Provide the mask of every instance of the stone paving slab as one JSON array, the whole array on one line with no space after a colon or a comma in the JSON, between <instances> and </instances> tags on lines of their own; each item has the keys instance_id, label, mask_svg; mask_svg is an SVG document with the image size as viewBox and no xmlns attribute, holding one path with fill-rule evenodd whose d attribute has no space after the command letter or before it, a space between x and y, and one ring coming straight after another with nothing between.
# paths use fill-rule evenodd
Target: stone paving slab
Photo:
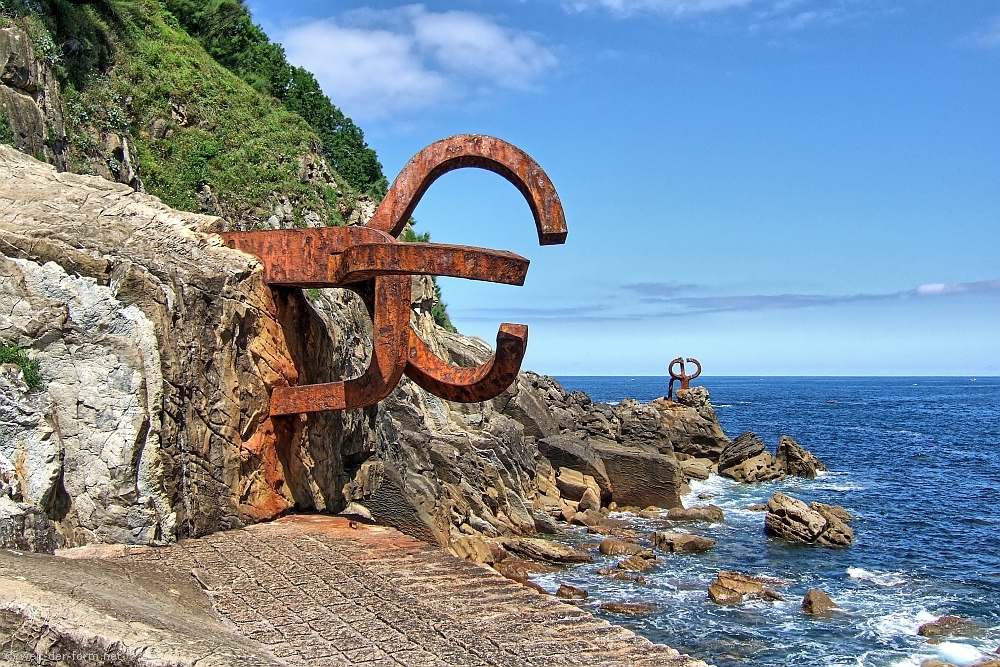
<instances>
[{"instance_id":1,"label":"stone paving slab","mask_svg":"<svg viewBox=\"0 0 1000 667\"><path fill-rule=\"evenodd\" d=\"M439 549L408 537L391 528L361 524L340 517L296 515L272 522L180 542L170 547L135 551L123 557L135 563L154 562L191 574L208 592L220 617L243 635L261 644L280 661L290 665L417 667L471 666L519 667L572 665L696 667L705 665L664 646L658 645L574 607L503 578L492 570L463 561Z\"/></svg>"}]
</instances>

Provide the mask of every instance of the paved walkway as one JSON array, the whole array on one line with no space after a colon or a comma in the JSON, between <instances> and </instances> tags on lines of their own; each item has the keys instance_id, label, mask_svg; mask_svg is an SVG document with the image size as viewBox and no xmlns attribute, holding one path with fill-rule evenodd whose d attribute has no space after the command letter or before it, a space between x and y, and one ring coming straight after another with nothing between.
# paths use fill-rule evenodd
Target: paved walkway
<instances>
[{"instance_id":1,"label":"paved walkway","mask_svg":"<svg viewBox=\"0 0 1000 667\"><path fill-rule=\"evenodd\" d=\"M389 528L352 523L343 518L323 516L293 516L269 523L181 542L174 546L129 553L125 558L135 563L152 561L191 573L211 594L217 612L245 636L260 643L279 660L291 665L331 666L348 665L421 667L466 666L546 667L568 665L695 667L702 664L548 596L540 595L489 570L461 560Z\"/></svg>"}]
</instances>

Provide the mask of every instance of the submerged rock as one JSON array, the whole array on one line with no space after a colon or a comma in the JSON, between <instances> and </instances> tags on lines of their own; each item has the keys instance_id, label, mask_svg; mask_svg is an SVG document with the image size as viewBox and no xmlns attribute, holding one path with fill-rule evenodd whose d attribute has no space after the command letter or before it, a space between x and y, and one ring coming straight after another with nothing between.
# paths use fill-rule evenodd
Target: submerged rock
<instances>
[{"instance_id":1,"label":"submerged rock","mask_svg":"<svg viewBox=\"0 0 1000 667\"><path fill-rule=\"evenodd\" d=\"M925 637L956 636L962 636L971 637L983 633L983 627L979 624L971 620L956 616L947 615L941 617L934 621L921 625L918 630L918 635Z\"/></svg>"},{"instance_id":2,"label":"submerged rock","mask_svg":"<svg viewBox=\"0 0 1000 667\"><path fill-rule=\"evenodd\" d=\"M624 615L642 615L650 613L655 609L654 605L649 603L630 603L608 602L600 605L600 610L605 612Z\"/></svg>"}]
</instances>

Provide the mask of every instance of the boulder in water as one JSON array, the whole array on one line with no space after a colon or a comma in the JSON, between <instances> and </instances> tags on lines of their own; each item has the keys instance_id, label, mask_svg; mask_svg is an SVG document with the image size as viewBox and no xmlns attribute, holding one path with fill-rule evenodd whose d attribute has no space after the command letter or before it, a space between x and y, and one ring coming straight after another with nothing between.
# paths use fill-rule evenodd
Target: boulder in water
<instances>
[{"instance_id":1,"label":"boulder in water","mask_svg":"<svg viewBox=\"0 0 1000 667\"><path fill-rule=\"evenodd\" d=\"M588 598L589 594L587 590L564 584L559 586L555 596L562 599L575 600L580 600Z\"/></svg>"},{"instance_id":2,"label":"boulder in water","mask_svg":"<svg viewBox=\"0 0 1000 667\"><path fill-rule=\"evenodd\" d=\"M815 588L809 590L804 597L802 603L802 609L805 613L815 615L827 613L831 610L840 608L825 592Z\"/></svg>"},{"instance_id":3,"label":"boulder in water","mask_svg":"<svg viewBox=\"0 0 1000 667\"><path fill-rule=\"evenodd\" d=\"M674 532L658 531L652 535L652 543L658 548L664 551L675 553L701 553L709 550L715 546L716 540L706 537Z\"/></svg>"},{"instance_id":4,"label":"boulder in water","mask_svg":"<svg viewBox=\"0 0 1000 667\"><path fill-rule=\"evenodd\" d=\"M752 576L730 571L720 571L717 577L708 588L708 596L715 603L724 605L737 604L747 599L783 600L782 596L771 589L765 587L765 584L775 584L774 580Z\"/></svg>"},{"instance_id":5,"label":"boulder in water","mask_svg":"<svg viewBox=\"0 0 1000 667\"><path fill-rule=\"evenodd\" d=\"M817 472L827 470L823 463L814 455L805 449L789 436L783 435L779 440L777 447L777 461L779 468L789 475L803 478L812 479L817 476Z\"/></svg>"},{"instance_id":6,"label":"boulder in water","mask_svg":"<svg viewBox=\"0 0 1000 667\"><path fill-rule=\"evenodd\" d=\"M918 631L918 635L926 637L953 636L975 636L981 633L983 629L978 623L961 617L950 615L945 615L934 621L921 625Z\"/></svg>"},{"instance_id":7,"label":"boulder in water","mask_svg":"<svg viewBox=\"0 0 1000 667\"><path fill-rule=\"evenodd\" d=\"M767 504L768 511L765 517L765 531L769 534L793 542L822 544L831 547L846 547L853 543L854 535L852 530L842 518L851 515L841 507L815 503L811 506L784 493L776 492Z\"/></svg>"},{"instance_id":8,"label":"boulder in water","mask_svg":"<svg viewBox=\"0 0 1000 667\"><path fill-rule=\"evenodd\" d=\"M627 603L609 602L601 604L600 610L606 612L625 615L643 615L653 612L654 605L647 603Z\"/></svg>"}]
</instances>

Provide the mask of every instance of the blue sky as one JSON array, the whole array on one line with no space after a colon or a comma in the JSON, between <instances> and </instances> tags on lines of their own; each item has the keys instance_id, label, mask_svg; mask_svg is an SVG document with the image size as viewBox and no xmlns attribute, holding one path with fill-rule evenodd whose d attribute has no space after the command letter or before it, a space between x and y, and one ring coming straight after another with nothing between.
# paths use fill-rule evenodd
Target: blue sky
<instances>
[{"instance_id":1,"label":"blue sky","mask_svg":"<svg viewBox=\"0 0 1000 667\"><path fill-rule=\"evenodd\" d=\"M538 248L528 208L515 189L494 174L469 170L448 174L432 187L416 211L419 227L438 241L512 250L533 260L524 288L442 279L445 299L459 329L492 341L500 321L524 322L531 327L526 367L554 375L621 374L663 375L674 356L698 356L708 375L1000 374L1000 90L1000 2L969 0L953 3L907 0L458 0L418 4L253 0L254 17L295 63L314 71L328 96L364 129L391 179L417 150L442 137L471 131L505 138L533 155L554 181L567 212L569 235L566 246Z\"/></svg>"}]
</instances>

